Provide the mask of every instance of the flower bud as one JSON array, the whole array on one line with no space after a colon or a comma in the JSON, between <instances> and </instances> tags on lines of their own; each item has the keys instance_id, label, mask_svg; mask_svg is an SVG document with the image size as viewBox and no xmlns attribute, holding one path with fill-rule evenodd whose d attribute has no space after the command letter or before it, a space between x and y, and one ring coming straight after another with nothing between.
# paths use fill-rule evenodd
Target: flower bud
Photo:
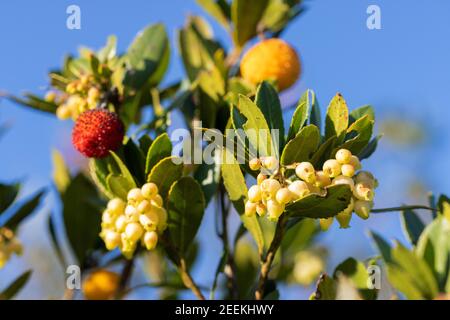
<instances>
[{"instance_id":1,"label":"flower bud","mask_svg":"<svg viewBox=\"0 0 450 320\"><path fill-rule=\"evenodd\" d=\"M368 188L374 189L375 188L377 184L375 179L373 175L370 172L366 171L360 171L356 176L355 180L357 184L362 184L364 185Z\"/></svg>"},{"instance_id":2,"label":"flower bud","mask_svg":"<svg viewBox=\"0 0 450 320\"><path fill-rule=\"evenodd\" d=\"M126 205L126 203L122 200L119 198L115 198L111 200L110 200L107 205L107 209L114 215L119 215L123 213L125 209Z\"/></svg>"},{"instance_id":3,"label":"flower bud","mask_svg":"<svg viewBox=\"0 0 450 320\"><path fill-rule=\"evenodd\" d=\"M316 174L316 180L315 185L318 187L326 187L330 185L331 183L331 179L322 171L317 171Z\"/></svg>"},{"instance_id":4,"label":"flower bud","mask_svg":"<svg viewBox=\"0 0 450 320\"><path fill-rule=\"evenodd\" d=\"M364 219L364 220L369 218L370 212L373 207L373 203L372 201L356 200L354 206L354 211L360 218Z\"/></svg>"},{"instance_id":5,"label":"flower bud","mask_svg":"<svg viewBox=\"0 0 450 320\"><path fill-rule=\"evenodd\" d=\"M148 232L145 232L143 241L145 246L147 250L151 250L155 248L157 244L158 240L158 235L156 232L152 231Z\"/></svg>"},{"instance_id":6,"label":"flower bud","mask_svg":"<svg viewBox=\"0 0 450 320\"><path fill-rule=\"evenodd\" d=\"M116 220L115 225L116 231L120 233L124 231L127 224L127 219L125 215L120 215Z\"/></svg>"},{"instance_id":7,"label":"flower bud","mask_svg":"<svg viewBox=\"0 0 450 320\"><path fill-rule=\"evenodd\" d=\"M72 115L72 113L69 107L65 105L60 105L56 110L56 114L57 118L61 120L65 120L69 119Z\"/></svg>"},{"instance_id":8,"label":"flower bud","mask_svg":"<svg viewBox=\"0 0 450 320\"><path fill-rule=\"evenodd\" d=\"M253 202L249 201L247 201L245 205L245 215L250 217L254 215L255 215L256 211L257 204Z\"/></svg>"},{"instance_id":9,"label":"flower bud","mask_svg":"<svg viewBox=\"0 0 450 320\"><path fill-rule=\"evenodd\" d=\"M351 190L355 189L354 188L354 183L353 179L342 175L340 175L333 179L332 183L333 185L337 185L346 184L350 186Z\"/></svg>"},{"instance_id":10,"label":"flower bud","mask_svg":"<svg viewBox=\"0 0 450 320\"><path fill-rule=\"evenodd\" d=\"M127 225L125 229L125 233L130 242L134 242L138 241L141 237L144 231L142 227L139 223L133 222Z\"/></svg>"},{"instance_id":11,"label":"flower bud","mask_svg":"<svg viewBox=\"0 0 450 320\"><path fill-rule=\"evenodd\" d=\"M139 213L137 209L133 206L128 204L125 210L125 215L128 220L127 221L133 222L137 222L139 217Z\"/></svg>"},{"instance_id":12,"label":"flower bud","mask_svg":"<svg viewBox=\"0 0 450 320\"><path fill-rule=\"evenodd\" d=\"M249 161L249 166L251 170L255 171L260 169L261 167L261 162L258 158L254 158Z\"/></svg>"},{"instance_id":13,"label":"flower bud","mask_svg":"<svg viewBox=\"0 0 450 320\"><path fill-rule=\"evenodd\" d=\"M248 191L248 197L251 202L259 202L261 199L261 193L260 188L258 185L254 185L250 187Z\"/></svg>"},{"instance_id":14,"label":"flower bud","mask_svg":"<svg viewBox=\"0 0 450 320\"><path fill-rule=\"evenodd\" d=\"M153 197L158 194L158 188L156 184L151 182L143 185L141 189L142 196L148 199L152 198Z\"/></svg>"},{"instance_id":15,"label":"flower bud","mask_svg":"<svg viewBox=\"0 0 450 320\"><path fill-rule=\"evenodd\" d=\"M112 231L107 231L104 238L105 245L108 250L112 250L119 246L121 241L121 238L119 233Z\"/></svg>"},{"instance_id":16,"label":"flower bud","mask_svg":"<svg viewBox=\"0 0 450 320\"><path fill-rule=\"evenodd\" d=\"M333 217L329 217L331 218L327 218L319 219L319 221L320 227L322 231L327 231L329 229L333 222Z\"/></svg>"},{"instance_id":17,"label":"flower bud","mask_svg":"<svg viewBox=\"0 0 450 320\"><path fill-rule=\"evenodd\" d=\"M293 182L288 186L289 191L293 194L293 197L295 200L300 199L306 196L310 193L310 191L307 184L303 181L297 180Z\"/></svg>"},{"instance_id":18,"label":"flower bud","mask_svg":"<svg viewBox=\"0 0 450 320\"><path fill-rule=\"evenodd\" d=\"M338 161L333 159L326 160L323 166L323 170L324 174L331 178L337 177L341 172L341 166Z\"/></svg>"},{"instance_id":19,"label":"flower bud","mask_svg":"<svg viewBox=\"0 0 450 320\"><path fill-rule=\"evenodd\" d=\"M275 157L271 156L267 157L265 157L262 162L263 166L268 170L272 171L278 168L278 161Z\"/></svg>"},{"instance_id":20,"label":"flower bud","mask_svg":"<svg viewBox=\"0 0 450 320\"><path fill-rule=\"evenodd\" d=\"M263 181L267 179L267 176L262 174L263 173L259 173L257 177L257 184L260 185Z\"/></svg>"},{"instance_id":21,"label":"flower bud","mask_svg":"<svg viewBox=\"0 0 450 320\"><path fill-rule=\"evenodd\" d=\"M342 176L343 175L349 177L353 177L355 173L355 169L352 165L348 164L343 164L341 167Z\"/></svg>"},{"instance_id":22,"label":"flower bud","mask_svg":"<svg viewBox=\"0 0 450 320\"><path fill-rule=\"evenodd\" d=\"M348 164L351 160L352 154L349 150L345 149L340 149L336 152L335 159L341 164Z\"/></svg>"},{"instance_id":23,"label":"flower bud","mask_svg":"<svg viewBox=\"0 0 450 320\"><path fill-rule=\"evenodd\" d=\"M55 102L56 97L56 93L54 91L50 91L48 92L47 92L44 98L44 100L51 103Z\"/></svg>"},{"instance_id":24,"label":"flower bud","mask_svg":"<svg viewBox=\"0 0 450 320\"><path fill-rule=\"evenodd\" d=\"M154 214L141 214L139 218L139 222L146 231L155 231L157 227L158 221L158 217L156 213L152 213Z\"/></svg>"},{"instance_id":25,"label":"flower bud","mask_svg":"<svg viewBox=\"0 0 450 320\"><path fill-rule=\"evenodd\" d=\"M277 220L282 213L284 212L285 206L284 204L281 204L276 201L271 199L267 201L267 211L269 215L269 219L272 220Z\"/></svg>"},{"instance_id":26,"label":"flower bud","mask_svg":"<svg viewBox=\"0 0 450 320\"><path fill-rule=\"evenodd\" d=\"M271 178L269 179L267 179L262 182L260 187L262 191L268 192L271 196L275 196L276 193L281 187L280 183L276 180Z\"/></svg>"},{"instance_id":27,"label":"flower bud","mask_svg":"<svg viewBox=\"0 0 450 320\"><path fill-rule=\"evenodd\" d=\"M296 166L295 172L298 177L306 182L310 183L314 183L316 179L316 175L315 170L313 166L310 162L302 162Z\"/></svg>"},{"instance_id":28,"label":"flower bud","mask_svg":"<svg viewBox=\"0 0 450 320\"><path fill-rule=\"evenodd\" d=\"M127 200L133 202L138 202L142 200L143 200L142 194L140 189L138 188L134 188L129 191L127 196Z\"/></svg>"},{"instance_id":29,"label":"flower bud","mask_svg":"<svg viewBox=\"0 0 450 320\"><path fill-rule=\"evenodd\" d=\"M276 194L276 201L280 203L281 204L285 204L289 203L292 199L292 195L288 188L282 188L278 190Z\"/></svg>"},{"instance_id":30,"label":"flower bud","mask_svg":"<svg viewBox=\"0 0 450 320\"><path fill-rule=\"evenodd\" d=\"M355 197L359 199L359 200L372 201L374 197L374 193L372 189L361 183L357 183L354 189L354 193Z\"/></svg>"},{"instance_id":31,"label":"flower bud","mask_svg":"<svg viewBox=\"0 0 450 320\"><path fill-rule=\"evenodd\" d=\"M267 209L265 205L261 203L258 203L256 206L256 210L257 214L261 217L265 215L267 211Z\"/></svg>"},{"instance_id":32,"label":"flower bud","mask_svg":"<svg viewBox=\"0 0 450 320\"><path fill-rule=\"evenodd\" d=\"M158 194L156 194L151 200L151 204L158 207L162 207L163 205L163 201L162 197Z\"/></svg>"},{"instance_id":33,"label":"flower bud","mask_svg":"<svg viewBox=\"0 0 450 320\"><path fill-rule=\"evenodd\" d=\"M347 163L353 166L355 170L360 170L361 168L361 164L358 157L354 155L352 155L352 156L349 163Z\"/></svg>"},{"instance_id":34,"label":"flower bud","mask_svg":"<svg viewBox=\"0 0 450 320\"><path fill-rule=\"evenodd\" d=\"M149 201L147 200L142 200L138 205L137 207L137 211L141 214L148 212L151 209L151 205Z\"/></svg>"},{"instance_id":35,"label":"flower bud","mask_svg":"<svg viewBox=\"0 0 450 320\"><path fill-rule=\"evenodd\" d=\"M349 227L349 224L352 216L352 212L354 207L354 201L352 197L350 201L350 202L346 209L345 209L336 215L336 219L338 222L340 226L340 228L344 229Z\"/></svg>"}]
</instances>

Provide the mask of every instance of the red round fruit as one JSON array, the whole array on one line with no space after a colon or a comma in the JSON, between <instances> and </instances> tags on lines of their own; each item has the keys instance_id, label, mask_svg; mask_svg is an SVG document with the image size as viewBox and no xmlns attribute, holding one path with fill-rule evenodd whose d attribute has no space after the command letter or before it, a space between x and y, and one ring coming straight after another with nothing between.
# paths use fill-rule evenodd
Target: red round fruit
<instances>
[{"instance_id":1,"label":"red round fruit","mask_svg":"<svg viewBox=\"0 0 450 320\"><path fill-rule=\"evenodd\" d=\"M102 158L108 156L110 150L115 151L121 146L124 135L124 126L117 114L103 109L94 109L82 113L78 118L73 129L72 136L72 142L76 149L84 155L93 158Z\"/></svg>"}]
</instances>

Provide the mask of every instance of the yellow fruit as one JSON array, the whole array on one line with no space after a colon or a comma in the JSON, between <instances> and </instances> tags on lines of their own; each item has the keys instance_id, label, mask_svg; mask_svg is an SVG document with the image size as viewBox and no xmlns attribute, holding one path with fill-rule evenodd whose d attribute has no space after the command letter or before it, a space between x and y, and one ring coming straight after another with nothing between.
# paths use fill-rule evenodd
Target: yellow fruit
<instances>
[{"instance_id":1,"label":"yellow fruit","mask_svg":"<svg viewBox=\"0 0 450 320\"><path fill-rule=\"evenodd\" d=\"M83 283L82 289L84 295L86 299L91 300L107 300L113 298L117 290L119 283L120 278L118 274L108 271L109 270L100 269L90 274Z\"/></svg>"},{"instance_id":2,"label":"yellow fruit","mask_svg":"<svg viewBox=\"0 0 450 320\"><path fill-rule=\"evenodd\" d=\"M252 83L257 84L265 80L275 80L280 91L288 88L296 82L300 75L301 70L299 57L294 49L283 40L274 38L262 41L251 48L246 52L242 59L240 69L243 78Z\"/></svg>"}]
</instances>

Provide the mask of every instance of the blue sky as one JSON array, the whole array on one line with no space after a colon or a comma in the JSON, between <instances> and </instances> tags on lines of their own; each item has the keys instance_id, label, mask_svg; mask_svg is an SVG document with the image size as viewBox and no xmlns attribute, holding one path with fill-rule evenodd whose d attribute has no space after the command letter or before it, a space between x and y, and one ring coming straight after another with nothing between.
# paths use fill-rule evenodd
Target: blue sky
<instances>
[{"instance_id":1,"label":"blue sky","mask_svg":"<svg viewBox=\"0 0 450 320\"><path fill-rule=\"evenodd\" d=\"M425 140L419 145L401 148L387 139L382 140L379 151L363 165L375 173L381 182L376 198L376 207L382 207L406 203L424 202L424 198L412 198L408 190L411 184L419 179L427 190L443 193L449 192L450 182L444 177L450 160L448 120L450 115L448 104L450 100L450 43L448 39L450 2L443 0L426 1L388 0L312 0L307 1L308 11L289 27L284 36L298 51L302 59L303 71L301 80L283 96L283 101L290 103L295 102L306 88L315 89L324 112L328 102L336 92L342 92L351 109L368 103L374 106L379 121L394 118L419 123L425 131ZM175 30L183 24L188 13L199 14L204 12L191 0L143 1L52 1L48 0L32 1L0 1L0 89L17 94L25 91L44 92L47 84L46 72L59 65L67 52L75 53L80 45L97 48L103 45L108 35L116 34L119 40L119 50L125 50L137 32L149 23L164 22L168 28L172 45L171 64L164 81L168 83L184 76L175 41ZM23 195L27 195L41 186L49 184L51 173L50 150L55 147L71 158L74 154L70 141L71 123L58 121L53 117L16 106L3 99L0 103L0 123L9 123L12 127L0 141L0 180L9 181L20 178L26 180ZM42 218L53 205L53 199L49 197L43 210L22 229L21 237L38 249L27 251L22 259L13 259L9 266L0 272L0 287L6 284L6 276L18 273L39 259L36 275L23 297L44 297L57 296L62 288L44 281L44 272L56 269L47 265L44 257L51 259ZM381 231L388 237L402 239L398 214L390 213L375 217L366 222L355 220L350 230L339 230L335 228L320 239L322 244L331 245L330 266L350 255L364 258L373 253L366 231L371 228ZM212 241L207 247L195 274L207 274L201 278L206 284L211 281L211 261L215 264L218 258L219 242ZM74 3L81 7L82 30L68 30L66 26L66 7ZM381 9L382 30L369 30L366 26L366 10L369 4L378 4ZM290 287L283 298L304 297L306 292ZM213 218L209 212L202 228L202 238L207 236ZM227 36L218 25L213 24L216 34L225 44L229 44ZM288 123L292 112L287 110L284 116ZM72 159L71 164L75 170L79 161Z\"/></svg>"}]
</instances>

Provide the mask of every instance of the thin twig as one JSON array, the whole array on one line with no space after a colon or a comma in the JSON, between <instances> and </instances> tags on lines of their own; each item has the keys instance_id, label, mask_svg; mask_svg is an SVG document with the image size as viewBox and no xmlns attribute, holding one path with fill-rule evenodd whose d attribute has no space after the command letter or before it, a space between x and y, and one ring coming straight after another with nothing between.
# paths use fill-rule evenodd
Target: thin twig
<instances>
[{"instance_id":1,"label":"thin twig","mask_svg":"<svg viewBox=\"0 0 450 320\"><path fill-rule=\"evenodd\" d=\"M432 208L428 206L422 205L412 205L408 206L404 206L387 208L372 209L371 212L374 213L392 212L396 211L413 210L419 209L433 211L439 211L435 208Z\"/></svg>"},{"instance_id":2,"label":"thin twig","mask_svg":"<svg viewBox=\"0 0 450 320\"><path fill-rule=\"evenodd\" d=\"M126 261L120 277L119 285L116 292L115 298L117 299L121 299L126 291L127 286L132 274L134 264L135 254L132 258Z\"/></svg>"},{"instance_id":3,"label":"thin twig","mask_svg":"<svg viewBox=\"0 0 450 320\"><path fill-rule=\"evenodd\" d=\"M263 300L264 296L265 287L272 264L277 251L281 244L284 234L287 221L287 217L284 213L279 219L277 223L275 232L274 237L271 243L267 253L263 261L262 261L260 274L257 287L255 294L256 300Z\"/></svg>"}]
</instances>

